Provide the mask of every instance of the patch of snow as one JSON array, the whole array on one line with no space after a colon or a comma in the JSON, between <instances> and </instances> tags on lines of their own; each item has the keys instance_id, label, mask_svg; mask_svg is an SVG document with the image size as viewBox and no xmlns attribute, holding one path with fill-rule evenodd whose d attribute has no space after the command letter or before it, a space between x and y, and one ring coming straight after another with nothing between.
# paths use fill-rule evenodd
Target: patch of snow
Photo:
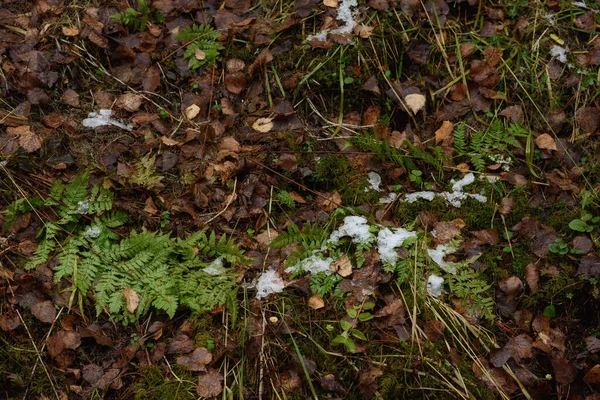
<instances>
[{"instance_id":1,"label":"patch of snow","mask_svg":"<svg viewBox=\"0 0 600 400\"><path fill-rule=\"evenodd\" d=\"M366 243L372 240L373 236L369 230L370 228L365 217L359 216L348 216L344 218L344 224L332 233L329 239L329 243L337 243L342 237L349 236L354 243Z\"/></svg>"},{"instance_id":2,"label":"patch of snow","mask_svg":"<svg viewBox=\"0 0 600 400\"><path fill-rule=\"evenodd\" d=\"M368 182L370 186L369 188L365 188L365 191L369 190L382 191L380 187L381 183L381 176L375 172L369 172L368 175Z\"/></svg>"},{"instance_id":3,"label":"patch of snow","mask_svg":"<svg viewBox=\"0 0 600 400\"><path fill-rule=\"evenodd\" d=\"M282 292L285 286L285 283L276 270L271 269L263 272L256 282L256 298L259 299L263 298L271 294L278 293Z\"/></svg>"},{"instance_id":4,"label":"patch of snow","mask_svg":"<svg viewBox=\"0 0 600 400\"><path fill-rule=\"evenodd\" d=\"M357 23L355 20L356 12L355 10L358 6L357 0L341 0L337 12L337 17L336 19L344 23L337 28L331 31L329 28L325 29L314 35L307 36L307 40L311 41L315 40L320 41L325 41L329 33L342 35L351 33Z\"/></svg>"},{"instance_id":5,"label":"patch of snow","mask_svg":"<svg viewBox=\"0 0 600 400\"><path fill-rule=\"evenodd\" d=\"M551 25L554 26L555 24L555 15L553 14L547 14L542 17Z\"/></svg>"},{"instance_id":6,"label":"patch of snow","mask_svg":"<svg viewBox=\"0 0 600 400\"><path fill-rule=\"evenodd\" d=\"M113 125L126 130L132 130L132 125L127 125L120 122L112 118L112 110L108 109L100 109L98 113L94 112L89 113L87 118L82 121L82 125L85 127L95 128L96 127Z\"/></svg>"},{"instance_id":7,"label":"patch of snow","mask_svg":"<svg viewBox=\"0 0 600 400\"><path fill-rule=\"evenodd\" d=\"M443 288L444 279L434 274L431 274L428 279L426 287L429 294L434 297L438 297L442 294Z\"/></svg>"},{"instance_id":8,"label":"patch of snow","mask_svg":"<svg viewBox=\"0 0 600 400\"><path fill-rule=\"evenodd\" d=\"M421 192L416 192L408 194L405 195L404 200L410 203L414 203L416 201L420 199L423 199L428 201L432 201L435 197L435 193L431 191L423 191Z\"/></svg>"},{"instance_id":9,"label":"patch of snow","mask_svg":"<svg viewBox=\"0 0 600 400\"><path fill-rule=\"evenodd\" d=\"M551 56L556 57L559 62L564 63L567 61L567 55L568 51L567 49L557 45L555 45L551 47L550 52Z\"/></svg>"},{"instance_id":10,"label":"patch of snow","mask_svg":"<svg viewBox=\"0 0 600 400\"><path fill-rule=\"evenodd\" d=\"M89 202L87 201L79 201L77 205L78 207L76 211L80 214L87 214L89 211Z\"/></svg>"},{"instance_id":11,"label":"patch of snow","mask_svg":"<svg viewBox=\"0 0 600 400\"><path fill-rule=\"evenodd\" d=\"M294 272L298 270L302 270L311 274L316 274L321 272L325 272L330 275L332 272L330 268L331 263L335 261L331 258L327 258L323 259L316 254L314 254L307 258L302 260L297 264L293 266L286 268L285 272L290 273Z\"/></svg>"},{"instance_id":12,"label":"patch of snow","mask_svg":"<svg viewBox=\"0 0 600 400\"><path fill-rule=\"evenodd\" d=\"M226 268L223 267L223 259L222 257L218 257L218 258L211 262L208 266L203 269L203 271L210 275L216 276L221 275L226 272Z\"/></svg>"},{"instance_id":13,"label":"patch of snow","mask_svg":"<svg viewBox=\"0 0 600 400\"><path fill-rule=\"evenodd\" d=\"M1 160L0 162L0 166L4 167L5 166L8 164L8 160Z\"/></svg>"},{"instance_id":14,"label":"patch of snow","mask_svg":"<svg viewBox=\"0 0 600 400\"><path fill-rule=\"evenodd\" d=\"M388 204L393 202L397 197L397 193L393 192L390 192L388 195L384 196L379 199L379 203L384 204Z\"/></svg>"},{"instance_id":15,"label":"patch of snow","mask_svg":"<svg viewBox=\"0 0 600 400\"><path fill-rule=\"evenodd\" d=\"M431 202L436 195L443 198L449 203L455 207L462 207L462 200L469 198L473 198L482 203L487 201L486 197L480 194L473 194L465 193L462 191L464 187L474 182L475 178L473 172L465 175L461 180L454 182L452 187L453 191L451 192L447 192L435 193L430 191L416 192L405 195L404 200L412 203L419 199L423 199Z\"/></svg>"},{"instance_id":16,"label":"patch of snow","mask_svg":"<svg viewBox=\"0 0 600 400\"><path fill-rule=\"evenodd\" d=\"M452 262L447 262L443 260L446 255L454 253L456 251L456 247L448 245L442 244L438 244L435 249L427 249L428 254L431 259L446 272L453 274L457 273L456 272L456 264Z\"/></svg>"},{"instance_id":17,"label":"patch of snow","mask_svg":"<svg viewBox=\"0 0 600 400\"><path fill-rule=\"evenodd\" d=\"M88 237L93 239L99 237L102 231L102 228L98 226L91 226L84 232L84 236Z\"/></svg>"},{"instance_id":18,"label":"patch of snow","mask_svg":"<svg viewBox=\"0 0 600 400\"><path fill-rule=\"evenodd\" d=\"M379 231L377 239L378 249L381 261L393 264L397 262L398 255L395 249L403 244L405 240L412 237L416 237L416 233L402 228L398 228L393 230L386 228Z\"/></svg>"}]
</instances>

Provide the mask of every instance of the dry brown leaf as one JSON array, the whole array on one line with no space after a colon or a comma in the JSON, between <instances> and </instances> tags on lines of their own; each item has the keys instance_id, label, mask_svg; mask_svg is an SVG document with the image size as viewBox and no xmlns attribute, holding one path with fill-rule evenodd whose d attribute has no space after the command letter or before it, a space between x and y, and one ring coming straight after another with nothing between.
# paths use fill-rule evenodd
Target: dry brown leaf
<instances>
[{"instance_id":1,"label":"dry brown leaf","mask_svg":"<svg viewBox=\"0 0 600 400\"><path fill-rule=\"evenodd\" d=\"M197 394L201 397L206 398L213 398L219 395L223 391L222 386L223 376L216 370L211 368L207 373L199 377L198 384L196 390Z\"/></svg>"},{"instance_id":2,"label":"dry brown leaf","mask_svg":"<svg viewBox=\"0 0 600 400\"><path fill-rule=\"evenodd\" d=\"M155 215L158 211L152 199L152 197L148 197L146 201L145 202L145 206L143 210L145 212L151 215Z\"/></svg>"},{"instance_id":3,"label":"dry brown leaf","mask_svg":"<svg viewBox=\"0 0 600 400\"><path fill-rule=\"evenodd\" d=\"M161 136L160 140L161 140L162 143L168 146L174 146L181 145L182 143L171 138L166 136Z\"/></svg>"},{"instance_id":4,"label":"dry brown leaf","mask_svg":"<svg viewBox=\"0 0 600 400\"><path fill-rule=\"evenodd\" d=\"M137 94L133 93L125 93L118 98L115 104L118 107L130 112L135 112L141 107L143 99L142 95Z\"/></svg>"},{"instance_id":5,"label":"dry brown leaf","mask_svg":"<svg viewBox=\"0 0 600 400\"><path fill-rule=\"evenodd\" d=\"M370 37L374 28L375 27L365 25L363 24L357 24L354 28L354 33L358 35L360 37L365 39Z\"/></svg>"},{"instance_id":6,"label":"dry brown leaf","mask_svg":"<svg viewBox=\"0 0 600 400\"><path fill-rule=\"evenodd\" d=\"M13 127L8 127L6 130L7 133L17 136L19 144L27 153L33 152L41 148L43 142L42 138L38 135L31 131L30 127L26 125L21 126Z\"/></svg>"},{"instance_id":7,"label":"dry brown leaf","mask_svg":"<svg viewBox=\"0 0 600 400\"><path fill-rule=\"evenodd\" d=\"M52 323L56 317L57 312L54 306L51 301L44 301L34 304L31 308L31 312L36 318L42 322L47 323Z\"/></svg>"},{"instance_id":8,"label":"dry brown leaf","mask_svg":"<svg viewBox=\"0 0 600 400\"><path fill-rule=\"evenodd\" d=\"M65 104L70 106L77 107L79 106L80 102L79 94L73 90L72 89L69 89L65 90L61 97L61 101Z\"/></svg>"},{"instance_id":9,"label":"dry brown leaf","mask_svg":"<svg viewBox=\"0 0 600 400\"><path fill-rule=\"evenodd\" d=\"M186 108L185 113L186 117L188 120L192 120L199 114L200 110L199 106L195 105L197 104L193 104Z\"/></svg>"},{"instance_id":10,"label":"dry brown leaf","mask_svg":"<svg viewBox=\"0 0 600 400\"><path fill-rule=\"evenodd\" d=\"M194 56L196 59L201 61L206 59L206 53L200 49L198 48L196 48L194 52Z\"/></svg>"},{"instance_id":11,"label":"dry brown leaf","mask_svg":"<svg viewBox=\"0 0 600 400\"><path fill-rule=\"evenodd\" d=\"M352 265L350 260L347 254L343 254L339 259L330 264L330 268L334 273L338 273L341 277L346 277L352 274Z\"/></svg>"},{"instance_id":12,"label":"dry brown leaf","mask_svg":"<svg viewBox=\"0 0 600 400\"><path fill-rule=\"evenodd\" d=\"M426 100L425 96L421 94L413 93L415 94L410 94L405 97L405 101L409 109L415 114L425 106Z\"/></svg>"},{"instance_id":13,"label":"dry brown leaf","mask_svg":"<svg viewBox=\"0 0 600 400\"><path fill-rule=\"evenodd\" d=\"M454 124L449 121L443 121L441 126L435 133L435 143L436 145L441 142L445 145L449 145L451 142L453 137L452 133L453 133Z\"/></svg>"},{"instance_id":14,"label":"dry brown leaf","mask_svg":"<svg viewBox=\"0 0 600 400\"><path fill-rule=\"evenodd\" d=\"M341 206L341 197L338 192L334 192L333 194L321 202L321 206L324 210L329 212L335 210L340 204Z\"/></svg>"},{"instance_id":15,"label":"dry brown leaf","mask_svg":"<svg viewBox=\"0 0 600 400\"><path fill-rule=\"evenodd\" d=\"M212 353L208 349L204 348L196 348L192 354L188 355L184 355L176 358L176 362L184 369L188 371L206 371L206 365L212 361Z\"/></svg>"},{"instance_id":16,"label":"dry brown leaf","mask_svg":"<svg viewBox=\"0 0 600 400\"><path fill-rule=\"evenodd\" d=\"M268 132L274 127L273 118L260 118L256 120L252 126L253 129L258 132L264 133Z\"/></svg>"},{"instance_id":17,"label":"dry brown leaf","mask_svg":"<svg viewBox=\"0 0 600 400\"><path fill-rule=\"evenodd\" d=\"M138 295L133 289L129 288L125 288L122 292L126 302L126 306L128 310L131 314L133 314L137 308L139 304L139 300L140 300Z\"/></svg>"},{"instance_id":18,"label":"dry brown leaf","mask_svg":"<svg viewBox=\"0 0 600 400\"><path fill-rule=\"evenodd\" d=\"M317 295L314 295L309 298L308 303L309 307L315 310L320 309L324 307L324 301L321 297Z\"/></svg>"},{"instance_id":19,"label":"dry brown leaf","mask_svg":"<svg viewBox=\"0 0 600 400\"><path fill-rule=\"evenodd\" d=\"M538 148L542 149L558 151L558 149L556 143L554 139L551 135L550 135L546 133L539 135L535 140L535 142Z\"/></svg>"},{"instance_id":20,"label":"dry brown leaf","mask_svg":"<svg viewBox=\"0 0 600 400\"><path fill-rule=\"evenodd\" d=\"M538 291L539 287L538 285L539 283L539 271L537 265L533 264L528 264L526 267L526 274L525 278L527 283L530 288L532 294L534 294Z\"/></svg>"},{"instance_id":21,"label":"dry brown leaf","mask_svg":"<svg viewBox=\"0 0 600 400\"><path fill-rule=\"evenodd\" d=\"M504 197L503 199L502 197L498 210L501 214L505 215L509 213L513 210L514 206L514 199L508 197Z\"/></svg>"},{"instance_id":22,"label":"dry brown leaf","mask_svg":"<svg viewBox=\"0 0 600 400\"><path fill-rule=\"evenodd\" d=\"M79 28L78 28L74 26L62 26L62 32L65 36L74 37L72 36L77 36L80 32Z\"/></svg>"},{"instance_id":23,"label":"dry brown leaf","mask_svg":"<svg viewBox=\"0 0 600 400\"><path fill-rule=\"evenodd\" d=\"M273 230L270 231L266 230L265 231L255 236L256 241L261 245L267 247L272 241L275 238L279 235L277 231Z\"/></svg>"},{"instance_id":24,"label":"dry brown leaf","mask_svg":"<svg viewBox=\"0 0 600 400\"><path fill-rule=\"evenodd\" d=\"M323 4L328 7L333 8L338 8L338 0L323 0Z\"/></svg>"},{"instance_id":25,"label":"dry brown leaf","mask_svg":"<svg viewBox=\"0 0 600 400\"><path fill-rule=\"evenodd\" d=\"M556 358L551 360L552 365L554 372L555 378L557 382L566 385L572 383L575 379L577 374L577 370L575 366L572 362L567 359L563 358Z\"/></svg>"},{"instance_id":26,"label":"dry brown leaf","mask_svg":"<svg viewBox=\"0 0 600 400\"><path fill-rule=\"evenodd\" d=\"M596 384L600 383L600 364L597 364L589 370L586 374L583 379L585 383L590 384Z\"/></svg>"}]
</instances>

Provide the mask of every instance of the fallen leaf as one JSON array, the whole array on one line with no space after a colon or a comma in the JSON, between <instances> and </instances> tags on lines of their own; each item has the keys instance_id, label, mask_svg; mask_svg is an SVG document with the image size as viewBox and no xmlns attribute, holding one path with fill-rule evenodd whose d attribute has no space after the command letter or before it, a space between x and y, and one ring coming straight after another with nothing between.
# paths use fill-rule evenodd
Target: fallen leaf
<instances>
[{"instance_id":1,"label":"fallen leaf","mask_svg":"<svg viewBox=\"0 0 600 400\"><path fill-rule=\"evenodd\" d=\"M186 117L188 120L192 120L199 114L200 110L199 106L195 105L197 104L193 104L186 108L185 113Z\"/></svg>"},{"instance_id":2,"label":"fallen leaf","mask_svg":"<svg viewBox=\"0 0 600 400\"><path fill-rule=\"evenodd\" d=\"M80 99L78 93L71 89L66 89L68 90L65 90L61 97L61 100L64 104L69 105L74 107L78 107L80 103Z\"/></svg>"},{"instance_id":3,"label":"fallen leaf","mask_svg":"<svg viewBox=\"0 0 600 400\"><path fill-rule=\"evenodd\" d=\"M378 378L383 375L383 371L380 369L374 367L370 367L369 369L360 373L359 380L359 389L360 393L364 399L369 399L374 396L378 389Z\"/></svg>"},{"instance_id":4,"label":"fallen leaf","mask_svg":"<svg viewBox=\"0 0 600 400\"><path fill-rule=\"evenodd\" d=\"M323 0L323 4L328 7L333 8L338 8L338 0Z\"/></svg>"},{"instance_id":5,"label":"fallen leaf","mask_svg":"<svg viewBox=\"0 0 600 400\"><path fill-rule=\"evenodd\" d=\"M74 26L62 26L62 28L61 29L63 34L70 37L77 36L80 32L79 28L78 28Z\"/></svg>"},{"instance_id":6,"label":"fallen leaf","mask_svg":"<svg viewBox=\"0 0 600 400\"><path fill-rule=\"evenodd\" d=\"M587 134L593 134L599 130L600 130L600 108L594 107L582 107L576 111L575 115L575 119L579 127Z\"/></svg>"},{"instance_id":7,"label":"fallen leaf","mask_svg":"<svg viewBox=\"0 0 600 400\"><path fill-rule=\"evenodd\" d=\"M334 192L334 193L325 199L321 202L321 207L326 211L333 211L341 205L341 197L338 192Z\"/></svg>"},{"instance_id":8,"label":"fallen leaf","mask_svg":"<svg viewBox=\"0 0 600 400\"><path fill-rule=\"evenodd\" d=\"M575 379L577 374L577 370L574 364L567 359L563 358L556 358L551 360L551 363L554 371L554 375L557 382L566 385L572 383Z\"/></svg>"},{"instance_id":9,"label":"fallen leaf","mask_svg":"<svg viewBox=\"0 0 600 400\"><path fill-rule=\"evenodd\" d=\"M350 260L347 254L343 254L341 257L332 263L331 262L330 268L334 273L338 273L341 277L346 277L352 274L352 265Z\"/></svg>"},{"instance_id":10,"label":"fallen leaf","mask_svg":"<svg viewBox=\"0 0 600 400\"><path fill-rule=\"evenodd\" d=\"M451 121L443 121L441 126L435 133L435 143L436 145L441 142L446 146L450 145L452 143L453 135L452 136L454 125Z\"/></svg>"},{"instance_id":11,"label":"fallen leaf","mask_svg":"<svg viewBox=\"0 0 600 400\"><path fill-rule=\"evenodd\" d=\"M501 199L500 205L498 209L499 212L504 215L508 214L514 209L514 205L515 205L514 199L507 197L505 197Z\"/></svg>"},{"instance_id":12,"label":"fallen leaf","mask_svg":"<svg viewBox=\"0 0 600 400\"><path fill-rule=\"evenodd\" d=\"M226 89L230 92L234 94L240 94L246 87L247 81L244 73L240 71L236 72L227 73L224 81Z\"/></svg>"},{"instance_id":13,"label":"fallen leaf","mask_svg":"<svg viewBox=\"0 0 600 400\"><path fill-rule=\"evenodd\" d=\"M42 138L38 135L31 131L30 127L26 125L22 125L24 126L10 127L6 128L6 132L13 135L17 136L19 145L28 153L33 152L41 148L43 142Z\"/></svg>"},{"instance_id":14,"label":"fallen leaf","mask_svg":"<svg viewBox=\"0 0 600 400\"><path fill-rule=\"evenodd\" d=\"M315 310L317 310L323 308L325 304L323 299L319 296L318 295L314 295L309 298L308 303L309 307Z\"/></svg>"},{"instance_id":15,"label":"fallen leaf","mask_svg":"<svg viewBox=\"0 0 600 400\"><path fill-rule=\"evenodd\" d=\"M530 288L532 294L534 294L538 291L539 287L538 285L539 281L539 271L537 265L533 264L528 264L526 267L526 274L525 278L527 283Z\"/></svg>"},{"instance_id":16,"label":"fallen leaf","mask_svg":"<svg viewBox=\"0 0 600 400\"><path fill-rule=\"evenodd\" d=\"M54 358L66 349L76 350L81 344L81 338L80 334L74 331L66 331L62 330L51 336L45 341L47 346L49 355Z\"/></svg>"},{"instance_id":17,"label":"fallen leaf","mask_svg":"<svg viewBox=\"0 0 600 400\"><path fill-rule=\"evenodd\" d=\"M167 351L168 354L185 354L190 352L194 350L194 345L189 336L183 333L179 332L175 336L168 346Z\"/></svg>"},{"instance_id":18,"label":"fallen leaf","mask_svg":"<svg viewBox=\"0 0 600 400\"><path fill-rule=\"evenodd\" d=\"M593 354L600 352L600 339L597 338L593 336L590 336L585 339L587 350Z\"/></svg>"},{"instance_id":19,"label":"fallen leaf","mask_svg":"<svg viewBox=\"0 0 600 400\"><path fill-rule=\"evenodd\" d=\"M538 148L542 149L558 151L554 138L550 135L546 133L539 135L535 140L535 142Z\"/></svg>"},{"instance_id":20,"label":"fallen leaf","mask_svg":"<svg viewBox=\"0 0 600 400\"><path fill-rule=\"evenodd\" d=\"M6 332L11 331L17 328L20 324L20 320L18 315L16 312L10 311L11 312L6 312L0 315L0 329Z\"/></svg>"},{"instance_id":21,"label":"fallen leaf","mask_svg":"<svg viewBox=\"0 0 600 400\"><path fill-rule=\"evenodd\" d=\"M258 132L264 133L268 132L274 127L273 118L260 118L256 120L252 126L253 129Z\"/></svg>"},{"instance_id":22,"label":"fallen leaf","mask_svg":"<svg viewBox=\"0 0 600 400\"><path fill-rule=\"evenodd\" d=\"M206 365L212 361L212 353L208 349L204 348L196 348L192 354L180 356L176 358L176 362L184 369L188 371L206 371Z\"/></svg>"},{"instance_id":23,"label":"fallen leaf","mask_svg":"<svg viewBox=\"0 0 600 400\"><path fill-rule=\"evenodd\" d=\"M596 384L600 383L600 364L597 364L589 370L586 374L583 379L585 383L590 384Z\"/></svg>"},{"instance_id":24,"label":"fallen leaf","mask_svg":"<svg viewBox=\"0 0 600 400\"><path fill-rule=\"evenodd\" d=\"M353 29L355 34L362 38L369 38L372 34L373 29L374 31L374 27L365 25L363 24L357 24Z\"/></svg>"},{"instance_id":25,"label":"fallen leaf","mask_svg":"<svg viewBox=\"0 0 600 400\"><path fill-rule=\"evenodd\" d=\"M417 93L413 94L410 94L405 97L405 101L409 109L415 114L425 106L426 100L425 96L421 94L415 94Z\"/></svg>"},{"instance_id":26,"label":"fallen leaf","mask_svg":"<svg viewBox=\"0 0 600 400\"><path fill-rule=\"evenodd\" d=\"M118 98L115 104L118 107L130 112L134 112L138 110L142 104L143 99L142 95L137 94L133 93L125 93Z\"/></svg>"},{"instance_id":27,"label":"fallen leaf","mask_svg":"<svg viewBox=\"0 0 600 400\"><path fill-rule=\"evenodd\" d=\"M198 384L196 390L198 396L205 398L212 398L217 396L223 391L222 386L223 376L216 370L211 368L206 374L200 376L198 380Z\"/></svg>"},{"instance_id":28,"label":"fallen leaf","mask_svg":"<svg viewBox=\"0 0 600 400\"><path fill-rule=\"evenodd\" d=\"M516 276L512 276L499 282L496 292L496 303L502 315L507 316L516 311L518 300L518 296L524 291L524 286L521 280Z\"/></svg>"},{"instance_id":29,"label":"fallen leaf","mask_svg":"<svg viewBox=\"0 0 600 400\"><path fill-rule=\"evenodd\" d=\"M51 323L55 320L57 313L56 309L51 301L44 301L34 304L31 308L31 312L36 318L42 322L47 323Z\"/></svg>"},{"instance_id":30,"label":"fallen leaf","mask_svg":"<svg viewBox=\"0 0 600 400\"><path fill-rule=\"evenodd\" d=\"M194 52L194 56L196 59L201 61L206 59L206 53L200 49L199 48L195 48Z\"/></svg>"},{"instance_id":31,"label":"fallen leaf","mask_svg":"<svg viewBox=\"0 0 600 400\"><path fill-rule=\"evenodd\" d=\"M126 306L128 310L131 314L133 314L137 308L140 300L138 295L133 289L129 288L125 288L122 292L126 302Z\"/></svg>"}]
</instances>

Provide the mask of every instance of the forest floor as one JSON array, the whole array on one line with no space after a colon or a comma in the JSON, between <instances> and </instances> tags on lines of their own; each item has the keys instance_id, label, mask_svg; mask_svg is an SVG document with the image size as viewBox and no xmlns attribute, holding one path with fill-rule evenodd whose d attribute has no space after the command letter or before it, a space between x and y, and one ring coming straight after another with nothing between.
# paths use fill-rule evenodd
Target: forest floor
<instances>
[{"instance_id":1,"label":"forest floor","mask_svg":"<svg viewBox=\"0 0 600 400\"><path fill-rule=\"evenodd\" d=\"M406 399L600 399L600 3L560 1L406 0L5 0L0 3L0 394L2 399Z\"/></svg>"}]
</instances>

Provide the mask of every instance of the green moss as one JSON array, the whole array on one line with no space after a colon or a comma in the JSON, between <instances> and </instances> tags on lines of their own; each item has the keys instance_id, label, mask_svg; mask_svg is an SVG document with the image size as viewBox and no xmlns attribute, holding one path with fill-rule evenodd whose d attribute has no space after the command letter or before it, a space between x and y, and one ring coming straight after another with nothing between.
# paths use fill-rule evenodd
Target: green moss
<instances>
[{"instance_id":1,"label":"green moss","mask_svg":"<svg viewBox=\"0 0 600 400\"><path fill-rule=\"evenodd\" d=\"M173 371L180 380L171 376L167 378L169 373L163 370L158 366L154 365L138 368L139 378L131 387L131 394L135 400L190 399L195 399L195 382L198 380L190 373L181 369L175 364L173 367Z\"/></svg>"}]
</instances>

